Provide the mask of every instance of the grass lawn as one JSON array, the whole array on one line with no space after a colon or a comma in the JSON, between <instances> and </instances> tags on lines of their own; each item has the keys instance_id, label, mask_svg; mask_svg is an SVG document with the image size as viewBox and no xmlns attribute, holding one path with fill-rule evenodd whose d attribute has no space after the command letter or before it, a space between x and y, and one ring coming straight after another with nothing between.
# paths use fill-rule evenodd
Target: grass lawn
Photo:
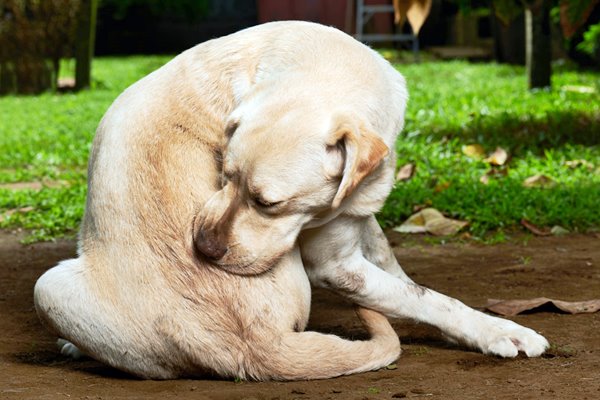
<instances>
[{"instance_id":1,"label":"grass lawn","mask_svg":"<svg viewBox=\"0 0 600 400\"><path fill-rule=\"evenodd\" d=\"M407 113L406 126L397 144L398 166L414 162L417 171L411 179L397 183L378 219L385 227L401 223L417 207L432 206L452 217L470 221L467 231L479 238L494 232L497 238L524 218L540 226L560 225L570 230L598 229L600 221L600 74L570 70L564 67L555 68L552 91L527 92L524 68L492 64L471 64L464 62L426 62L421 64L398 65L398 69L406 76L411 96ZM94 131L105 110L124 88L166 62L170 57L156 56L123 58L101 58L94 60L94 90L76 94L49 94L33 97L12 96L0 98L0 227L21 227L33 230L30 241L75 234L84 209L87 159ZM488 154L499 146L508 151L509 157L505 165L492 168L487 162L463 154L463 145L480 144ZM543 188L522 186L525 179L538 173L552 178L552 185ZM489 178L486 185L479 180L485 173Z\"/></svg>"}]
</instances>

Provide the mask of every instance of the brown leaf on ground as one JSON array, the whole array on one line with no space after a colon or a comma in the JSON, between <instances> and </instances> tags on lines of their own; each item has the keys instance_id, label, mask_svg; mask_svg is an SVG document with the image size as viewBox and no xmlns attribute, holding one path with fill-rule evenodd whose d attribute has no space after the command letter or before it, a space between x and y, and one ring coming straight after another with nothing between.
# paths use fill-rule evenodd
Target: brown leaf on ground
<instances>
[{"instance_id":1,"label":"brown leaf on ground","mask_svg":"<svg viewBox=\"0 0 600 400\"><path fill-rule=\"evenodd\" d=\"M40 190L43 188L43 184L40 182L16 182L14 183L8 183L0 184L0 189L15 190Z\"/></svg>"},{"instance_id":2,"label":"brown leaf on ground","mask_svg":"<svg viewBox=\"0 0 600 400\"><path fill-rule=\"evenodd\" d=\"M13 209L10 209L0 214L0 222L3 222L7 217L16 213L26 213L34 210L34 207L28 206L26 207L17 208Z\"/></svg>"},{"instance_id":3,"label":"brown leaf on ground","mask_svg":"<svg viewBox=\"0 0 600 400\"><path fill-rule=\"evenodd\" d=\"M593 171L594 167L594 165L590 162L586 160L582 159L578 159L574 160L570 160L565 162L565 165L570 168L575 169L575 168L582 167L588 169L589 171Z\"/></svg>"},{"instance_id":4,"label":"brown leaf on ground","mask_svg":"<svg viewBox=\"0 0 600 400\"><path fill-rule=\"evenodd\" d=\"M420 211L431 206L432 205L432 201L430 199L426 199L424 203L422 204L417 204L413 205L412 209L413 213L419 212Z\"/></svg>"},{"instance_id":5,"label":"brown leaf on ground","mask_svg":"<svg viewBox=\"0 0 600 400\"><path fill-rule=\"evenodd\" d=\"M584 94L594 94L597 90L593 87L589 86L569 85L563 85L562 87L561 85L561 90L566 91L579 93Z\"/></svg>"},{"instance_id":6,"label":"brown leaf on ground","mask_svg":"<svg viewBox=\"0 0 600 400\"><path fill-rule=\"evenodd\" d=\"M446 181L438 183L434 188L435 193L439 193L447 189L451 186L451 183L447 181Z\"/></svg>"},{"instance_id":7,"label":"brown leaf on ground","mask_svg":"<svg viewBox=\"0 0 600 400\"><path fill-rule=\"evenodd\" d=\"M540 174L539 174L526 178L523 183L523 186L531 188L534 187L549 187L554 186L556 182L550 177Z\"/></svg>"},{"instance_id":8,"label":"brown leaf on ground","mask_svg":"<svg viewBox=\"0 0 600 400\"><path fill-rule=\"evenodd\" d=\"M413 175L415 171L415 164L413 163L408 163L400 168L396 176L396 181L406 181L410 179Z\"/></svg>"},{"instance_id":9,"label":"brown leaf on ground","mask_svg":"<svg viewBox=\"0 0 600 400\"><path fill-rule=\"evenodd\" d=\"M490 164L498 166L504 165L508 158L508 153L503 148L499 147L497 147L495 151L486 158L485 157L484 162L490 163Z\"/></svg>"},{"instance_id":10,"label":"brown leaf on ground","mask_svg":"<svg viewBox=\"0 0 600 400\"><path fill-rule=\"evenodd\" d=\"M528 230L534 234L540 236L548 236L552 235L552 231L549 229L545 228L541 228L532 223L525 219L521 219L520 223L523 226Z\"/></svg>"},{"instance_id":11,"label":"brown leaf on ground","mask_svg":"<svg viewBox=\"0 0 600 400\"><path fill-rule=\"evenodd\" d=\"M571 314L586 313L593 313L600 310L600 299L596 299L584 301L572 302L557 300L542 297L522 300L510 300L488 299L486 309L500 315L509 316L513 316L526 311L536 312L545 311L563 312Z\"/></svg>"},{"instance_id":12,"label":"brown leaf on ground","mask_svg":"<svg viewBox=\"0 0 600 400\"><path fill-rule=\"evenodd\" d=\"M403 233L430 233L434 235L445 236L455 234L468 224L469 222L450 219L445 217L441 212L433 208L426 208L410 216L404 223L392 229L395 231Z\"/></svg>"},{"instance_id":13,"label":"brown leaf on ground","mask_svg":"<svg viewBox=\"0 0 600 400\"><path fill-rule=\"evenodd\" d=\"M22 182L6 183L0 184L0 189L15 190L40 190L46 187L49 188L56 188L68 186L69 182L65 181L41 180L43 181Z\"/></svg>"},{"instance_id":14,"label":"brown leaf on ground","mask_svg":"<svg viewBox=\"0 0 600 400\"><path fill-rule=\"evenodd\" d=\"M488 170L485 174L481 176L479 180L482 184L486 185L490 183L490 178L493 176L507 176L509 171L510 170L506 167L500 166L498 167L492 166L492 168Z\"/></svg>"},{"instance_id":15,"label":"brown leaf on ground","mask_svg":"<svg viewBox=\"0 0 600 400\"><path fill-rule=\"evenodd\" d=\"M569 230L566 229L561 226L557 225L556 225L552 227L550 231L552 235L559 236L561 236L570 233Z\"/></svg>"},{"instance_id":16,"label":"brown leaf on ground","mask_svg":"<svg viewBox=\"0 0 600 400\"><path fill-rule=\"evenodd\" d=\"M462 153L471 158L480 159L484 157L485 155L485 151L483 147L481 145L477 144L474 144L470 145L466 145L462 146Z\"/></svg>"}]
</instances>

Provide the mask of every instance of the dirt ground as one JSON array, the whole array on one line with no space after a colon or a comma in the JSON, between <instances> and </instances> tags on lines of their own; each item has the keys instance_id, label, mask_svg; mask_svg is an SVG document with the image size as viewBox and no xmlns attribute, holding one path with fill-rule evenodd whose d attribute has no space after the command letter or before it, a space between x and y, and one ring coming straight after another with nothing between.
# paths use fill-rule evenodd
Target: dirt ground
<instances>
[{"instance_id":1,"label":"dirt ground","mask_svg":"<svg viewBox=\"0 0 600 400\"><path fill-rule=\"evenodd\" d=\"M54 339L39 324L32 302L33 285L40 275L59 260L75 256L75 244L72 240L23 246L19 244L19 234L0 231L0 399L130 399L137 398L224 399L388 399L417 397L440 399L600 399L600 313L573 315L544 312L517 316L512 319L544 334L552 344L551 350L542 358L530 359L522 356L509 360L487 356L448 344L435 329L403 320L394 320L393 324L402 341L403 353L395 368L323 381L261 383L208 380L148 381L138 380L91 360L70 361L57 353ZM423 239L389 234L390 239L404 268L417 282L455 297L474 307L482 307L488 298L527 298L544 296L566 300L586 300L600 297L600 238L596 235L576 235L564 237L523 237L495 246L456 243L443 245L428 245ZM315 291L309 329L354 337L364 334L349 304L339 297L324 291Z\"/></svg>"}]
</instances>

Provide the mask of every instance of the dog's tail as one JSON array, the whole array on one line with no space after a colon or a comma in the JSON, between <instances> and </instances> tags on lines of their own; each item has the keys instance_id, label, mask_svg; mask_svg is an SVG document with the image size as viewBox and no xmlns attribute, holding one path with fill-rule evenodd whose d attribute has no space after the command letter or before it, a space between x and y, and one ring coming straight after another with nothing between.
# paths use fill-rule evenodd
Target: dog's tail
<instances>
[{"instance_id":1,"label":"dog's tail","mask_svg":"<svg viewBox=\"0 0 600 400\"><path fill-rule=\"evenodd\" d=\"M268 361L250 374L253 378L261 380L271 379L278 380L290 380L321 379L378 369L386 366L395 361L400 355L400 342L398 336L389 323L386 317L379 313L368 309L357 307L355 311L371 336L370 340L362 341L354 341L346 340L334 335L323 334L315 332L291 332L284 335L279 343L274 344L269 353Z\"/></svg>"}]
</instances>

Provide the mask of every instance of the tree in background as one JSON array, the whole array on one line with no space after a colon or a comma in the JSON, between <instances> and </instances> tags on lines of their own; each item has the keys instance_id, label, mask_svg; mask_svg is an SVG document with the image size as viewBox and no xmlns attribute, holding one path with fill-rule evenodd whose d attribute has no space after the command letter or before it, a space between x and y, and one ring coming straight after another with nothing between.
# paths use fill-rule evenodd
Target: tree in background
<instances>
[{"instance_id":1,"label":"tree in background","mask_svg":"<svg viewBox=\"0 0 600 400\"><path fill-rule=\"evenodd\" d=\"M75 43L75 58L76 62L75 75L75 89L78 90L89 88L91 83L91 67L94 51L94 47L96 27L98 0L80 0L80 5L79 9Z\"/></svg>"},{"instance_id":2,"label":"tree in background","mask_svg":"<svg viewBox=\"0 0 600 400\"><path fill-rule=\"evenodd\" d=\"M56 88L60 58L71 55L74 41L79 1L75 0L0 0L0 93L12 93L33 94Z\"/></svg>"},{"instance_id":3,"label":"tree in background","mask_svg":"<svg viewBox=\"0 0 600 400\"><path fill-rule=\"evenodd\" d=\"M551 0L532 0L524 2L525 8L526 60L526 64L529 86L530 89L547 87L551 86L551 58L552 54L551 33L550 14L551 4Z\"/></svg>"},{"instance_id":4,"label":"tree in background","mask_svg":"<svg viewBox=\"0 0 600 400\"><path fill-rule=\"evenodd\" d=\"M507 23L518 15L523 8L525 10L526 30L526 64L530 89L546 87L550 86L551 70L551 40L550 13L552 6L557 5L560 9L560 18L563 34L567 39L572 37L579 28L583 25L598 2L597 0L492 0L494 11L501 21Z\"/></svg>"},{"instance_id":5,"label":"tree in background","mask_svg":"<svg viewBox=\"0 0 600 400\"><path fill-rule=\"evenodd\" d=\"M525 34L526 62L529 85L531 89L550 86L551 70L551 10L555 7L559 8L560 22L564 38L570 39L586 22L599 0L491 0L490 2L494 13L503 24L507 25L525 11ZM600 51L600 23L590 27L589 31L584 35L585 41L577 48L593 56ZM455 0L463 10L469 10L472 2L471 0Z\"/></svg>"}]
</instances>

